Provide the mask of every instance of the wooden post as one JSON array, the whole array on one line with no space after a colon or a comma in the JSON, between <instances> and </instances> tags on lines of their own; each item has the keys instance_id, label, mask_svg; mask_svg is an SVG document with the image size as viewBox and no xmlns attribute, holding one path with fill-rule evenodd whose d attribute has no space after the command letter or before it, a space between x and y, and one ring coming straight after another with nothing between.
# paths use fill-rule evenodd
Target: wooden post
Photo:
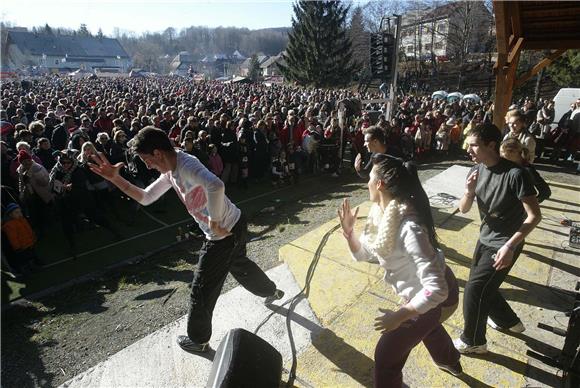
<instances>
[{"instance_id":1,"label":"wooden post","mask_svg":"<svg viewBox=\"0 0 580 388\"><path fill-rule=\"evenodd\" d=\"M505 116L512 99L515 82L516 72L522 48L524 47L524 39L521 35L520 18L519 11L514 10L514 4L503 1L494 1L493 5L496 15L496 32L498 48L498 59L496 65L496 88L494 105L493 122L501 131L505 123Z\"/></svg>"}]
</instances>

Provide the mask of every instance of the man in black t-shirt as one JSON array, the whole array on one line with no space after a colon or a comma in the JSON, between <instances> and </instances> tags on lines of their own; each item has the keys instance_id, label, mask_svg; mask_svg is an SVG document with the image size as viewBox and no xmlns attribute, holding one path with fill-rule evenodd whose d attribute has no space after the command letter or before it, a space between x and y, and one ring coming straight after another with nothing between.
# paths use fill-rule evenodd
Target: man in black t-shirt
<instances>
[{"instance_id":1,"label":"man in black t-shirt","mask_svg":"<svg viewBox=\"0 0 580 388\"><path fill-rule=\"evenodd\" d=\"M462 335L453 342L460 353L487 353L487 348L485 335L486 323L494 329L503 329L518 333L524 332L525 327L500 293L499 287L509 272L523 248L525 238L540 221L541 215L534 188L527 173L516 164L499 156L499 147L501 140L501 133L495 125L486 122L476 126L467 133L468 153L476 164L468 174L465 193L459 202L459 210L463 213L468 212L476 198L481 219L480 235L475 250L468 281L465 287L463 304L464 326Z\"/></svg>"}]
</instances>

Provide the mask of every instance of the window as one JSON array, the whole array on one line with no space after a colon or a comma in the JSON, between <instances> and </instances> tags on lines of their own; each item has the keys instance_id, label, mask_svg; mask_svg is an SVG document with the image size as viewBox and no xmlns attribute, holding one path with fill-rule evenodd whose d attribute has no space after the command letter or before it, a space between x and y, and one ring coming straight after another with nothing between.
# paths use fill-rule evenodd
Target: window
<instances>
[{"instance_id":1,"label":"window","mask_svg":"<svg viewBox=\"0 0 580 388\"><path fill-rule=\"evenodd\" d=\"M442 42L436 42L434 46L436 50L437 49L443 49L444 47L444 43Z\"/></svg>"},{"instance_id":2,"label":"window","mask_svg":"<svg viewBox=\"0 0 580 388\"><path fill-rule=\"evenodd\" d=\"M440 33L445 33L447 31L447 27L445 23L442 23L437 26L437 31Z\"/></svg>"},{"instance_id":3,"label":"window","mask_svg":"<svg viewBox=\"0 0 580 388\"><path fill-rule=\"evenodd\" d=\"M409 53L413 52L413 45L409 45L406 47L406 51Z\"/></svg>"},{"instance_id":4,"label":"window","mask_svg":"<svg viewBox=\"0 0 580 388\"><path fill-rule=\"evenodd\" d=\"M432 47L431 43L426 43L425 46L425 50L429 51L433 48Z\"/></svg>"}]
</instances>

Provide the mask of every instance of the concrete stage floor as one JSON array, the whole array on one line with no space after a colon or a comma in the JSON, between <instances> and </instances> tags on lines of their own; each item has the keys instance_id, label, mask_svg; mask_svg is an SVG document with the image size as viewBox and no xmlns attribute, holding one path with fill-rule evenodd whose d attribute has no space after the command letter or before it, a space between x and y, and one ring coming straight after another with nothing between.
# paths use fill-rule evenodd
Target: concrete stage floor
<instances>
[{"instance_id":1,"label":"concrete stage floor","mask_svg":"<svg viewBox=\"0 0 580 388\"><path fill-rule=\"evenodd\" d=\"M488 355L474 357L462 356L464 376L454 377L436 368L423 345L418 345L412 352L403 371L405 383L412 387L442 387L457 386L486 387L559 386L559 372L525 355L528 349L547 354L556 354L563 344L563 338L537 328L539 322L562 328L568 323L563 312L571 308L574 298L571 292L580 277L579 250L568 247L568 228L559 224L561 218L580 219L580 187L551 182L552 197L542 204L543 220L528 238L523 252L501 289L504 295L528 329L523 333L515 335L488 329ZM375 264L357 263L351 260L346 242L339 231L334 231L322 250L307 299L302 299L292 316L292 329L298 354L296 387L343 387L372 386L373 354L379 335L372 327L379 307L395 309L399 298L382 282L382 269ZM173 338L185 332L185 316L179 320L139 341L62 385L69 387L145 387L205 386L214 352L205 357L195 356L179 350ZM452 215L457 202L451 197L442 194L461 195L467 167L454 166L426 182L425 187L431 200L438 233L447 261L459 280L461 299L479 229L480 223L476 205L469 213ZM269 275L286 291L285 301L303 288L308 268L323 236L337 224L339 220L335 219L279 249L279 257L284 264L270 271ZM257 297L238 287L220 297L214 316L214 333L211 344L214 350L230 328L241 327L252 331L270 312ZM282 352L286 371L292 366L283 310L272 317L258 334ZM459 335L463 323L461 306L444 325L453 338ZM361 205L359 216L367 215L370 203ZM364 221L360 220L357 225L359 230L364 226Z\"/></svg>"}]
</instances>

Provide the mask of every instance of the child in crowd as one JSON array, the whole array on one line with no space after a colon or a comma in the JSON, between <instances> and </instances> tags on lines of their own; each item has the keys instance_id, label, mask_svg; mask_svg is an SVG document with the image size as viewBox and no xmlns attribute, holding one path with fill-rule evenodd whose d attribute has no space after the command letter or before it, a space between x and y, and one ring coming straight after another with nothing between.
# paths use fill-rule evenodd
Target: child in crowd
<instances>
[{"instance_id":1,"label":"child in crowd","mask_svg":"<svg viewBox=\"0 0 580 388\"><path fill-rule=\"evenodd\" d=\"M411 128L407 126L401 135L401 148L403 156L404 159L409 160L407 159L412 159L414 154L414 139L411 133Z\"/></svg>"},{"instance_id":2,"label":"child in crowd","mask_svg":"<svg viewBox=\"0 0 580 388\"><path fill-rule=\"evenodd\" d=\"M217 148L215 144L209 144L208 149L209 147L209 168L212 173L218 177L221 177L223 170L224 165L220 155L219 156Z\"/></svg>"},{"instance_id":3,"label":"child in crowd","mask_svg":"<svg viewBox=\"0 0 580 388\"><path fill-rule=\"evenodd\" d=\"M449 135L449 129L445 124L441 124L436 134L437 150L439 154L443 154L448 155L449 144L450 140Z\"/></svg>"},{"instance_id":4,"label":"child in crowd","mask_svg":"<svg viewBox=\"0 0 580 388\"><path fill-rule=\"evenodd\" d=\"M272 184L275 186L286 183L290 177L289 165L286 159L286 155L285 151L281 151L278 158L273 159L272 164Z\"/></svg>"},{"instance_id":5,"label":"child in crowd","mask_svg":"<svg viewBox=\"0 0 580 388\"><path fill-rule=\"evenodd\" d=\"M16 277L26 274L32 269L41 264L35 252L36 237L28 220L24 217L21 209L19 205L15 203L9 203L6 207L1 228L2 232L3 247L8 263Z\"/></svg>"},{"instance_id":6,"label":"child in crowd","mask_svg":"<svg viewBox=\"0 0 580 388\"><path fill-rule=\"evenodd\" d=\"M300 147L294 148L293 144L288 144L287 149L287 156L290 176L293 182L296 183L298 182L303 170L303 165L305 162L305 156Z\"/></svg>"},{"instance_id":7,"label":"child in crowd","mask_svg":"<svg viewBox=\"0 0 580 388\"><path fill-rule=\"evenodd\" d=\"M240 168L240 177L239 181L240 185L243 189L247 189L248 185L247 182L249 174L249 151L246 138L245 136L240 136L238 140L239 144L239 160L238 164Z\"/></svg>"},{"instance_id":8,"label":"child in crowd","mask_svg":"<svg viewBox=\"0 0 580 388\"><path fill-rule=\"evenodd\" d=\"M551 196L551 190L549 186L532 165L528 161L528 149L523 147L522 143L516 138L509 138L501 143L500 150L500 156L513 162L523 167L527 171L531 178L532 182L538 193L537 198L539 203L540 203Z\"/></svg>"}]
</instances>

